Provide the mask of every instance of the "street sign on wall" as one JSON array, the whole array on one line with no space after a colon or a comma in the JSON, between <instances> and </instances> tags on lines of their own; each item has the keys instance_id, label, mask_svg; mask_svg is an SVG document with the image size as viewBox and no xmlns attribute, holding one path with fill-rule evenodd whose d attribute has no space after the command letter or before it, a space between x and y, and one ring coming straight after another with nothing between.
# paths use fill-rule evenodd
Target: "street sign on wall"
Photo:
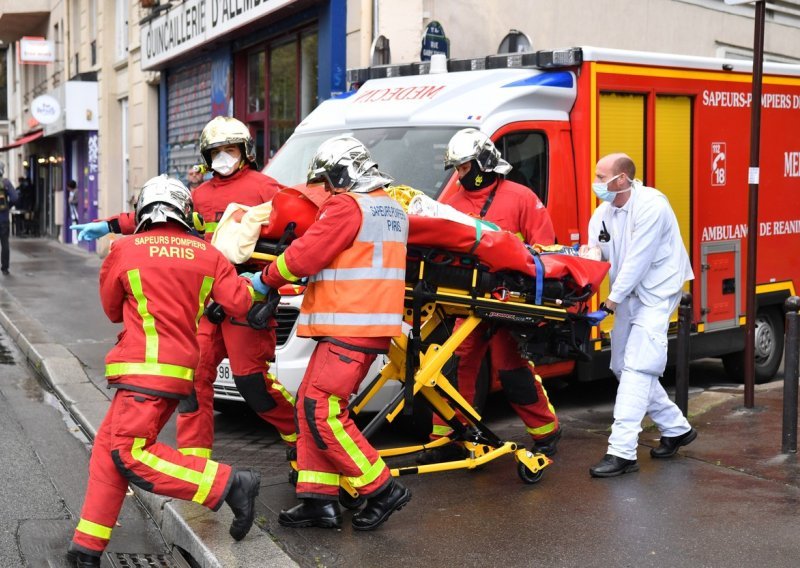
<instances>
[{"instance_id":1,"label":"street sign on wall","mask_svg":"<svg viewBox=\"0 0 800 568\"><path fill-rule=\"evenodd\" d=\"M430 61L432 54L443 54L449 58L449 41L446 36L442 26L438 21L432 21L427 26L422 39L421 56L421 61Z\"/></svg>"}]
</instances>

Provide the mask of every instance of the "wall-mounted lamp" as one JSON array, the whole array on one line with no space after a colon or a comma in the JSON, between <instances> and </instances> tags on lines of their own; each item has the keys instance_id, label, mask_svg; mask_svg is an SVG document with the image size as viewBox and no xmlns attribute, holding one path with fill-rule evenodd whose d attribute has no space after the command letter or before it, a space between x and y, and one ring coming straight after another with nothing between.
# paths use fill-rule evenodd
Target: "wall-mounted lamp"
<instances>
[{"instance_id":1,"label":"wall-mounted lamp","mask_svg":"<svg viewBox=\"0 0 800 568\"><path fill-rule=\"evenodd\" d=\"M43 157L41 157L37 159L37 163L42 164L46 163L46 159Z\"/></svg>"},{"instance_id":2,"label":"wall-mounted lamp","mask_svg":"<svg viewBox=\"0 0 800 568\"><path fill-rule=\"evenodd\" d=\"M27 168L29 165L29 164L28 160L24 160L22 163L23 167Z\"/></svg>"}]
</instances>

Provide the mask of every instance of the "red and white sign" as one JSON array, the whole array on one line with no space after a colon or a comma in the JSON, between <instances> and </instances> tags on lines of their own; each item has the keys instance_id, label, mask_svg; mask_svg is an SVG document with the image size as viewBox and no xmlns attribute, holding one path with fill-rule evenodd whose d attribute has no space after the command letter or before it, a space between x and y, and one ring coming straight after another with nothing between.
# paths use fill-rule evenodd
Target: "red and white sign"
<instances>
[{"instance_id":1,"label":"red and white sign","mask_svg":"<svg viewBox=\"0 0 800 568\"><path fill-rule=\"evenodd\" d=\"M713 142L711 145L711 186L722 186L726 185L727 176L726 159L726 142Z\"/></svg>"},{"instance_id":2,"label":"red and white sign","mask_svg":"<svg viewBox=\"0 0 800 568\"><path fill-rule=\"evenodd\" d=\"M55 60L55 52L54 43L42 37L33 37L25 36L18 41L17 46L18 64L42 64L53 63Z\"/></svg>"}]
</instances>

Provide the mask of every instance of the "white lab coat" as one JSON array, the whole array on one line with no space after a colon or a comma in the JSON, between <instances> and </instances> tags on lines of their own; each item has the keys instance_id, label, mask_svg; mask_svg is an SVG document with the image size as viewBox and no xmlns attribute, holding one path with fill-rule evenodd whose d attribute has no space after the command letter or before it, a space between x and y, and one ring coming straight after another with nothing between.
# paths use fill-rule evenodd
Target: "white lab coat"
<instances>
[{"instance_id":1,"label":"white lab coat","mask_svg":"<svg viewBox=\"0 0 800 568\"><path fill-rule=\"evenodd\" d=\"M682 241L677 221L666 197L655 189L634 182L630 199L623 208L617 208L609 203L602 203L592 216L589 226L589 246L600 246L603 259L611 263L610 275L611 287L608 298L618 304L611 336L612 351L611 368L619 381L608 453L626 459L635 459L642 419L648 413L663 436L672 437L688 432L691 426L677 407L669 398L659 381L667 362L667 334L670 316L678 304L684 283L693 278L690 261ZM604 223L610 238L605 243L599 239Z\"/></svg>"}]
</instances>

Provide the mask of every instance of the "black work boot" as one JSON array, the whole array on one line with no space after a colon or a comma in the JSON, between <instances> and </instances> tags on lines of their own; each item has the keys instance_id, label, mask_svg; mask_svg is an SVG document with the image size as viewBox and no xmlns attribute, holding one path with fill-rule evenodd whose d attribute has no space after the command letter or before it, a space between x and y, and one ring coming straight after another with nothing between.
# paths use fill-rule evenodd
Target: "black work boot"
<instances>
[{"instance_id":1,"label":"black work boot","mask_svg":"<svg viewBox=\"0 0 800 568\"><path fill-rule=\"evenodd\" d=\"M281 511L278 518L279 524L286 527L301 528L308 527L331 528L340 528L342 521L341 511L337 501L321 499L308 498L300 499L300 503L291 509Z\"/></svg>"},{"instance_id":2,"label":"black work boot","mask_svg":"<svg viewBox=\"0 0 800 568\"><path fill-rule=\"evenodd\" d=\"M560 426L555 432L543 438L534 441L532 449L532 453L541 453L548 457L554 456L557 452L557 445L562 435L562 430Z\"/></svg>"},{"instance_id":3,"label":"black work boot","mask_svg":"<svg viewBox=\"0 0 800 568\"><path fill-rule=\"evenodd\" d=\"M392 513L401 509L411 500L411 494L410 490L392 478L388 486L378 494L368 498L364 509L354 515L352 520L353 529L366 531L376 529L387 520Z\"/></svg>"},{"instance_id":4,"label":"black work boot","mask_svg":"<svg viewBox=\"0 0 800 568\"><path fill-rule=\"evenodd\" d=\"M67 557L69 565L79 568L100 568L100 553L96 555L89 554L75 549L72 544L71 544L67 552Z\"/></svg>"},{"instance_id":5,"label":"black work boot","mask_svg":"<svg viewBox=\"0 0 800 568\"><path fill-rule=\"evenodd\" d=\"M261 474L251 469L237 469L232 472L233 480L225 500L230 507L234 514L234 519L230 525L229 534L237 541L242 540L249 532L253 524L255 515L255 500L260 488Z\"/></svg>"},{"instance_id":6,"label":"black work boot","mask_svg":"<svg viewBox=\"0 0 800 568\"><path fill-rule=\"evenodd\" d=\"M696 429L692 428L687 432L678 436L670 437L662 436L658 447L651 449L650 454L652 458L668 458L674 456L680 447L688 445L696 439L698 434Z\"/></svg>"}]
</instances>

